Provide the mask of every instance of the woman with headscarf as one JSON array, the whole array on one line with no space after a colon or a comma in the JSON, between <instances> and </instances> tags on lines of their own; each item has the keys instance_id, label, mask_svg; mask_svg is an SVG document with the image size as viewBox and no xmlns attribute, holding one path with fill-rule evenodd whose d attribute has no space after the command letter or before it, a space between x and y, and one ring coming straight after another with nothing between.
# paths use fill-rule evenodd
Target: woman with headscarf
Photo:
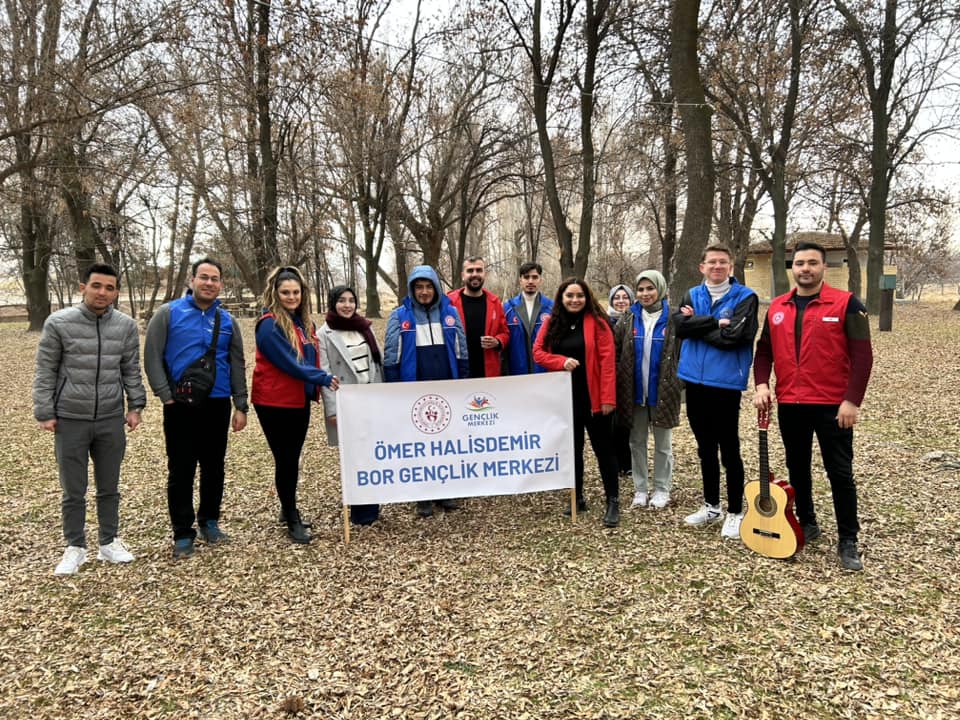
<instances>
[{"instance_id":1,"label":"woman with headscarf","mask_svg":"<svg viewBox=\"0 0 960 720\"><path fill-rule=\"evenodd\" d=\"M275 486L281 506L281 516L287 526L289 538L295 543L308 544L312 538L297 506L297 492L300 457L310 420L310 401L319 399L319 387L334 391L340 386L337 377L322 370L316 328L311 316L310 292L301 273L295 266L275 268L267 277L263 300L263 313L256 326L256 358L253 376L252 402L275 461Z\"/></svg>"},{"instance_id":2,"label":"woman with headscarf","mask_svg":"<svg viewBox=\"0 0 960 720\"><path fill-rule=\"evenodd\" d=\"M663 275L655 270L645 270L636 277L636 301L622 315L614 331L617 359L617 423L630 429L630 443L635 494L631 507L645 507L648 503L655 508L663 508L669 503L672 483L672 428L678 426L682 384L677 377L678 348L666 298L667 287ZM652 497L648 495L649 489L647 443L651 427L654 435L654 476Z\"/></svg>"},{"instance_id":3,"label":"woman with headscarf","mask_svg":"<svg viewBox=\"0 0 960 720\"><path fill-rule=\"evenodd\" d=\"M610 320L612 326L616 326L617 322L625 312L627 312L635 300L634 292L625 284L619 284L612 287L608 295L608 307L607 314Z\"/></svg>"},{"instance_id":4,"label":"woman with headscarf","mask_svg":"<svg viewBox=\"0 0 960 720\"><path fill-rule=\"evenodd\" d=\"M365 384L383 382L381 353L369 321L358 312L358 299L355 291L350 286L340 285L331 289L328 295L325 322L319 332L321 356L321 364L326 367L345 384ZM336 398L333 391L324 388L322 392L324 405L326 430L329 446L338 446ZM368 526L379 518L379 505L351 505L350 516L351 523Z\"/></svg>"},{"instance_id":5,"label":"woman with headscarf","mask_svg":"<svg viewBox=\"0 0 960 720\"><path fill-rule=\"evenodd\" d=\"M549 371L565 371L571 373L572 382L576 500L578 510L585 511L587 507L583 491L583 452L585 433L589 435L602 477L606 499L606 511L602 522L609 528L619 525L619 481L616 458L611 436L610 416L616 405L615 362L613 336L609 323L586 282L576 278L567 278L558 288L550 316L543 324L533 347L534 361Z\"/></svg>"},{"instance_id":6,"label":"woman with headscarf","mask_svg":"<svg viewBox=\"0 0 960 720\"><path fill-rule=\"evenodd\" d=\"M630 477L632 470L632 458L630 446L630 427L623 425L615 414L613 421L613 437L620 477ZM619 284L612 287L608 295L608 306L607 313L611 326L615 329L620 318L627 312L635 300L634 292L625 284Z\"/></svg>"}]
</instances>

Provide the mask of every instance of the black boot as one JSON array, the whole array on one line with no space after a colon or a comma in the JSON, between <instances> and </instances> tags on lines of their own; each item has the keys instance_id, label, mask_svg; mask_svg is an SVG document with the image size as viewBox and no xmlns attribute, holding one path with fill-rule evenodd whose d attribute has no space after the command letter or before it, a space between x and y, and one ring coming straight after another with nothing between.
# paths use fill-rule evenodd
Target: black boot
<instances>
[{"instance_id":1,"label":"black boot","mask_svg":"<svg viewBox=\"0 0 960 720\"><path fill-rule=\"evenodd\" d=\"M281 507L278 518L278 524L283 525L288 525L286 514ZM312 524L301 517L300 522L303 526L308 529L312 527Z\"/></svg>"},{"instance_id":2,"label":"black boot","mask_svg":"<svg viewBox=\"0 0 960 720\"><path fill-rule=\"evenodd\" d=\"M287 516L287 521L288 535L292 542L299 544L308 544L312 541L312 537L307 530L306 525L302 522L299 510L292 510Z\"/></svg>"},{"instance_id":3,"label":"black boot","mask_svg":"<svg viewBox=\"0 0 960 720\"><path fill-rule=\"evenodd\" d=\"M416 514L423 519L433 515L433 506L432 502L428 500L429 501L418 501L416 504Z\"/></svg>"},{"instance_id":4,"label":"black boot","mask_svg":"<svg viewBox=\"0 0 960 720\"><path fill-rule=\"evenodd\" d=\"M582 495L578 495L576 499L576 508L578 513L586 512L588 508L586 501ZM564 508L563 513L566 516L571 516L571 510L570 505L571 504L567 503Z\"/></svg>"},{"instance_id":5,"label":"black boot","mask_svg":"<svg viewBox=\"0 0 960 720\"><path fill-rule=\"evenodd\" d=\"M609 528L617 527L620 522L620 518L619 497L613 497L607 499L606 511L603 520L603 525Z\"/></svg>"}]
</instances>

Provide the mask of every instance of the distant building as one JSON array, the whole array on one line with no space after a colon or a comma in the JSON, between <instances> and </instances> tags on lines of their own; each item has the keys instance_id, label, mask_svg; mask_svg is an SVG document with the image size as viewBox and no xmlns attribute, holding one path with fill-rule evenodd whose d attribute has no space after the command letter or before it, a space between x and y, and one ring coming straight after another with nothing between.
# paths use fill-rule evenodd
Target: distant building
<instances>
[{"instance_id":1,"label":"distant building","mask_svg":"<svg viewBox=\"0 0 960 720\"><path fill-rule=\"evenodd\" d=\"M824 280L830 285L840 289L847 289L849 276L847 252L842 237L838 234L819 232L800 232L786 235L785 269L789 271L792 265L793 247L799 242L816 242L827 250L827 268ZM773 278L771 266L772 248L769 241L765 240L750 245L748 250L745 268L745 283L755 290L761 298L770 299L773 295ZM860 241L857 254L860 266L862 288L867 288L867 256L868 240L864 236ZM896 274L896 267L892 265L884 265L884 274ZM786 272L791 288L794 284L791 273ZM888 253L894 249L892 245L888 245L885 249Z\"/></svg>"}]
</instances>

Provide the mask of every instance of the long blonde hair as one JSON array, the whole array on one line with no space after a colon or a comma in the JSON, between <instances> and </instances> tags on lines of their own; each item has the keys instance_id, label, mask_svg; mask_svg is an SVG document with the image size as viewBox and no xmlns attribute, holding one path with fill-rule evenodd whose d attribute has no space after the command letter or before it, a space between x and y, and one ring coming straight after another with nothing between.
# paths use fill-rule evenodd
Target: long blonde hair
<instances>
[{"instance_id":1,"label":"long blonde hair","mask_svg":"<svg viewBox=\"0 0 960 720\"><path fill-rule=\"evenodd\" d=\"M310 291L301 271L293 266L280 266L272 270L266 278L266 286L263 294L262 303L268 312L273 314L275 323L280 327L295 351L299 360L303 360L303 355L295 325L286 309L282 305L278 292L279 285L283 282L289 280L294 280L299 283L301 290L301 304L295 312L302 320L305 330L307 341L315 345L317 344L317 338L312 316Z\"/></svg>"}]
</instances>

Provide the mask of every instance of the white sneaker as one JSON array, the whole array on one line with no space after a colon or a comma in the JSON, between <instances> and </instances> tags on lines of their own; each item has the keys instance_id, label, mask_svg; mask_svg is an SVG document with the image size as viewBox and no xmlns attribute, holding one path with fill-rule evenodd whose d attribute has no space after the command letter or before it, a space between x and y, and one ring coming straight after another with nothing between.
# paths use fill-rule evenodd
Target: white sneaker
<instances>
[{"instance_id":1,"label":"white sneaker","mask_svg":"<svg viewBox=\"0 0 960 720\"><path fill-rule=\"evenodd\" d=\"M113 541L107 545L100 545L97 557L98 560L113 563L128 563L133 561L134 557L129 551L118 537L115 537Z\"/></svg>"},{"instance_id":2,"label":"white sneaker","mask_svg":"<svg viewBox=\"0 0 960 720\"><path fill-rule=\"evenodd\" d=\"M666 491L655 491L652 496L650 503L651 507L658 509L663 509L670 503L670 493Z\"/></svg>"},{"instance_id":3,"label":"white sneaker","mask_svg":"<svg viewBox=\"0 0 960 720\"><path fill-rule=\"evenodd\" d=\"M76 574L81 566L87 561L87 553L85 548L77 546L68 546L65 550L61 560L55 569L54 574L59 576Z\"/></svg>"},{"instance_id":4,"label":"white sneaker","mask_svg":"<svg viewBox=\"0 0 960 720\"><path fill-rule=\"evenodd\" d=\"M740 539L740 526L745 512L741 512L736 514L731 513L727 513L721 532L721 537L727 539Z\"/></svg>"},{"instance_id":5,"label":"white sneaker","mask_svg":"<svg viewBox=\"0 0 960 720\"><path fill-rule=\"evenodd\" d=\"M648 496L646 492L639 491L635 493L630 509L642 507L646 507L648 502Z\"/></svg>"},{"instance_id":6,"label":"white sneaker","mask_svg":"<svg viewBox=\"0 0 960 720\"><path fill-rule=\"evenodd\" d=\"M708 504L704 504L701 509L685 517L685 524L693 526L706 526L718 522L722 519L723 515L719 505L714 506Z\"/></svg>"}]
</instances>

